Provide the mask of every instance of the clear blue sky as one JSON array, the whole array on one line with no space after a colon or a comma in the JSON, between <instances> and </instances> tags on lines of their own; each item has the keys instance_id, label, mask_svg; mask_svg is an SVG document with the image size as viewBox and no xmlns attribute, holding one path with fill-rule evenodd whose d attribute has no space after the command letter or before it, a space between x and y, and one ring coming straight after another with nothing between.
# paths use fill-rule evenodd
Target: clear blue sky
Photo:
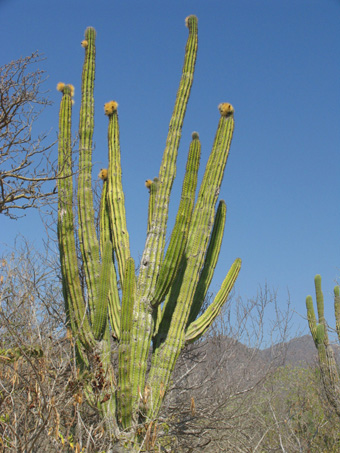
<instances>
[{"instance_id":1,"label":"clear blue sky","mask_svg":"<svg viewBox=\"0 0 340 453\"><path fill-rule=\"evenodd\" d=\"M44 53L46 60L42 65L49 77L45 85L55 105L45 111L37 127L56 136L60 95L55 88L57 82L72 83L76 86L74 128L77 132L83 50L80 45L85 28L90 25L97 29L97 49L94 175L107 164L106 121L102 105L113 98L119 102L123 177L132 252L137 261L144 247L148 196L143 181L157 176L182 65L187 32L184 22L186 15L195 14L199 20L199 48L194 83L183 131L171 208L172 220L175 214L191 132L198 131L202 142L202 172L210 151L219 116L216 106L221 102L231 102L235 109L235 131L226 172L220 195L228 205L227 225L219 263L211 289L217 290L234 258L241 257L244 264L235 289L241 296L252 297L265 282L278 290L280 305L284 308L289 290L293 307L298 313L305 314L305 295L314 293L313 278L316 273L323 275L323 287L329 306L326 312L330 322L334 319L331 295L335 280L339 277L339 251L340 77L340 0L274 0L172 1L60 0L56 2L41 0L0 0L1 36L1 64L38 50ZM39 243L43 233L38 216L32 213L18 222L1 219L1 242L12 243L18 231Z\"/></svg>"}]
</instances>

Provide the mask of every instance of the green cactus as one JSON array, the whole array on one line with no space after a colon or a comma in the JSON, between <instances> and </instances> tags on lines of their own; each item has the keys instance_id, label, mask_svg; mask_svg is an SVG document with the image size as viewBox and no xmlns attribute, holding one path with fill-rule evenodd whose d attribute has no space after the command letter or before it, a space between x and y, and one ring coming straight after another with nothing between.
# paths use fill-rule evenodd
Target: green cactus
<instances>
[{"instance_id":1,"label":"green cactus","mask_svg":"<svg viewBox=\"0 0 340 453\"><path fill-rule=\"evenodd\" d=\"M318 351L318 355L321 374L324 386L328 400L334 408L340 418L340 380L333 350L329 342L327 324L324 315L324 299L321 286L321 275L316 275L314 280L315 284L316 299L318 316L318 321L316 318L313 305L313 300L310 295L306 297L307 317L310 330L316 347ZM334 287L334 303L336 322L336 328L340 342L340 307L339 286Z\"/></svg>"},{"instance_id":2,"label":"green cactus","mask_svg":"<svg viewBox=\"0 0 340 453\"><path fill-rule=\"evenodd\" d=\"M226 217L226 204L221 200L215 213L234 128L233 107L227 103L219 104L220 118L211 154L208 161L196 203L195 196L201 148L198 133L193 133L188 155L179 208L169 245L166 251L166 232L170 195L176 172L176 163L183 122L193 80L197 49L197 17L189 16L186 21L189 32L181 78L158 177L146 183L149 190L149 202L146 243L137 276L134 261L130 256L129 237L127 229L121 171L118 114L118 104L114 100L105 104L104 110L108 118L108 170L102 170L100 176L103 181L100 209L99 240L96 233L91 182L95 63L95 30L88 27L82 44L85 50L85 59L83 68L79 134L78 218L78 235L87 287L82 286L79 275L73 200L71 132L71 118L73 86L57 84L63 94L60 107L59 126L59 170L61 177L58 181L58 237L67 323L71 329L75 342L79 367L95 375L98 362L107 380L95 388L89 383L85 389L89 404L96 405L109 422L114 436L119 437L120 433L130 433L129 441L138 443L137 427L156 418L170 384L170 379L178 357L184 347L204 334L219 313L235 282L241 267L241 259L235 260L212 304L200 315L219 255ZM118 384L111 363L110 335L118 345ZM147 362L151 352L151 368L147 374Z\"/></svg>"}]
</instances>

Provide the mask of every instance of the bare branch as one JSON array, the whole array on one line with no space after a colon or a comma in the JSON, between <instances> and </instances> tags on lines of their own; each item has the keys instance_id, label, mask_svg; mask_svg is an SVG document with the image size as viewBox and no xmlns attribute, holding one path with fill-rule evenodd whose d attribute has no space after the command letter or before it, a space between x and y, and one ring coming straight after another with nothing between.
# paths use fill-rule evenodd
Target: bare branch
<instances>
[{"instance_id":1,"label":"bare branch","mask_svg":"<svg viewBox=\"0 0 340 453\"><path fill-rule=\"evenodd\" d=\"M56 163L51 158L51 153L54 143L47 143L47 133L33 134L33 126L44 108L51 104L41 88L44 81L44 71L39 68L39 64L44 60L37 51L30 55L13 61L0 67L0 213L12 218L18 218L17 212L33 207L39 207L51 201L55 194L55 190L51 184L45 184L56 179L57 175Z\"/></svg>"}]
</instances>

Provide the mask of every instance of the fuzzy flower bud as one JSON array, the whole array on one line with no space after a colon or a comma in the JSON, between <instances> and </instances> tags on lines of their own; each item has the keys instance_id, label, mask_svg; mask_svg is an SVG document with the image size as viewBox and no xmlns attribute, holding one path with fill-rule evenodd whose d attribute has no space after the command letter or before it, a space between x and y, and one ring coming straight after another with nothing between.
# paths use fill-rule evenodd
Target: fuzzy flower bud
<instances>
[{"instance_id":1,"label":"fuzzy flower bud","mask_svg":"<svg viewBox=\"0 0 340 453\"><path fill-rule=\"evenodd\" d=\"M112 115L116 110L117 112L118 104L116 101L110 101L106 103L105 103L104 107L104 111L107 116Z\"/></svg>"},{"instance_id":2,"label":"fuzzy flower bud","mask_svg":"<svg viewBox=\"0 0 340 453\"><path fill-rule=\"evenodd\" d=\"M220 111L221 116L225 116L226 117L233 114L234 113L234 109L232 105L229 103L222 103L218 105L219 113Z\"/></svg>"}]
</instances>

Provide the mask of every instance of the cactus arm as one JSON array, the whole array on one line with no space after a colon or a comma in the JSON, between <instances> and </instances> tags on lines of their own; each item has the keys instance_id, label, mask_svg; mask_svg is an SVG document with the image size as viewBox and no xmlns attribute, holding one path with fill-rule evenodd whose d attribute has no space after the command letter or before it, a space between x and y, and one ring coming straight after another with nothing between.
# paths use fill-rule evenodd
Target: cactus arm
<instances>
[{"instance_id":1,"label":"cactus arm","mask_svg":"<svg viewBox=\"0 0 340 453\"><path fill-rule=\"evenodd\" d=\"M143 255L138 286L138 292L149 293L155 285L159 272L159 267L163 259L163 253L165 244L166 226L168 214L170 194L172 186L176 173L176 165L177 155L185 113L192 85L197 52L197 18L194 16L190 16L186 23L189 29L189 34L186 46L182 75L177 93L175 105L170 122L168 134L159 173L158 189L156 196L153 220L147 239Z\"/></svg>"},{"instance_id":2,"label":"cactus arm","mask_svg":"<svg viewBox=\"0 0 340 453\"><path fill-rule=\"evenodd\" d=\"M155 324L153 336L153 341L155 345L163 341L166 336L170 326L171 321L177 302L181 288L183 283L183 279L185 272L187 264L187 260L185 256L184 256L180 265L180 269L172 286L171 290L167 295L163 304L161 311L158 315L157 320Z\"/></svg>"},{"instance_id":3,"label":"cactus arm","mask_svg":"<svg viewBox=\"0 0 340 453\"><path fill-rule=\"evenodd\" d=\"M194 16L189 16L186 20L186 24L189 30L189 34L186 46L184 62L181 79L172 116L170 121L167 139L159 174L159 188L156 199L156 208L155 223L160 232L156 250L154 280L158 277L158 268L163 258L163 253L165 244L166 226L168 214L169 200L173 181L176 175L176 165L177 155L185 113L192 86L197 53L197 18Z\"/></svg>"},{"instance_id":4,"label":"cactus arm","mask_svg":"<svg viewBox=\"0 0 340 453\"><path fill-rule=\"evenodd\" d=\"M154 178L154 180L151 184L149 188L149 194L148 213L147 233L148 234L149 232L151 227L154 210L155 202L156 195L158 186L158 178Z\"/></svg>"},{"instance_id":5,"label":"cactus arm","mask_svg":"<svg viewBox=\"0 0 340 453\"><path fill-rule=\"evenodd\" d=\"M200 250L201 257L198 267L202 266L204 257L211 232L214 219L215 207L219 193L229 152L234 126L233 112L226 116L221 115L214 141L213 148L207 163L206 168L198 196L192 220L192 226L188 240L187 253L187 258L193 260L197 250ZM200 273L201 269L195 273Z\"/></svg>"},{"instance_id":6,"label":"cactus arm","mask_svg":"<svg viewBox=\"0 0 340 453\"><path fill-rule=\"evenodd\" d=\"M195 341L205 333L211 325L220 312L221 309L225 302L226 302L231 290L235 283L241 268L241 261L238 257L234 262L221 286L219 292L217 293L213 302L199 318L194 322L190 324L186 331L185 338L186 343L191 343Z\"/></svg>"},{"instance_id":7,"label":"cactus arm","mask_svg":"<svg viewBox=\"0 0 340 453\"><path fill-rule=\"evenodd\" d=\"M117 283L117 277L115 268L114 263L111 268L110 289L109 293L108 308L109 317L112 330L112 336L118 340L120 339L120 322L121 310L120 301Z\"/></svg>"},{"instance_id":8,"label":"cactus arm","mask_svg":"<svg viewBox=\"0 0 340 453\"><path fill-rule=\"evenodd\" d=\"M100 252L102 257L104 251L103 246L106 241L111 240L110 221L107 202L107 177L103 182L103 186L101 194L100 207L99 229L100 235Z\"/></svg>"},{"instance_id":9,"label":"cactus arm","mask_svg":"<svg viewBox=\"0 0 340 453\"><path fill-rule=\"evenodd\" d=\"M144 388L144 383L148 357L154 326L155 317L150 302L155 285L158 277L160 264L163 258L170 193L172 185L176 172L176 160L184 117L192 84L197 52L197 20L196 16L190 16L186 22L189 30L189 34L186 46L183 69L172 116L170 122L168 135L160 169L158 185L152 222L148 233L140 267L137 285L136 306L134 313L133 338L132 345L132 355L134 363L133 392L134 405L139 404L139 389Z\"/></svg>"},{"instance_id":10,"label":"cactus arm","mask_svg":"<svg viewBox=\"0 0 340 453\"><path fill-rule=\"evenodd\" d=\"M112 234L113 236L112 241L114 245L115 252L121 284L123 285L124 272L125 262L130 255L129 236L126 223L125 202L122 184L121 164L120 151L119 133L118 114L117 110L118 104L114 101L110 101L104 106L105 114L109 117L108 134L109 159L108 180L108 204L109 208Z\"/></svg>"},{"instance_id":11,"label":"cactus arm","mask_svg":"<svg viewBox=\"0 0 340 453\"><path fill-rule=\"evenodd\" d=\"M202 271L200 275L197 287L195 293L189 317L188 321L188 325L194 321L198 315L204 302L209 287L211 283L221 247L225 225L227 208L225 202L221 200L218 206L215 217L214 224Z\"/></svg>"},{"instance_id":12,"label":"cactus arm","mask_svg":"<svg viewBox=\"0 0 340 453\"><path fill-rule=\"evenodd\" d=\"M337 285L334 289L334 306L336 322L336 329L338 336L340 342L340 287L338 286Z\"/></svg>"},{"instance_id":13,"label":"cactus arm","mask_svg":"<svg viewBox=\"0 0 340 453\"><path fill-rule=\"evenodd\" d=\"M58 157L58 166L60 177L57 181L58 187L58 222L57 226L62 278L62 287L64 298L67 323L75 333L77 329L75 314L72 310L72 302L75 302L77 297L82 297L80 282L78 286L75 284L71 291L68 285L68 261L65 254L67 248L65 243L68 236L66 235L67 231L73 231L74 222L73 218L72 199L73 186L72 175L72 159L71 136L71 120L72 106L70 90L64 88L65 84L61 83L63 95L60 105L59 118ZM78 269L73 269L73 265L70 272L74 274L79 281Z\"/></svg>"},{"instance_id":14,"label":"cactus arm","mask_svg":"<svg viewBox=\"0 0 340 453\"><path fill-rule=\"evenodd\" d=\"M128 258L125 265L125 274L123 287L123 291L121 315L121 338L119 348L119 376L118 399L119 418L123 429L127 428L131 424L132 414L131 381L131 336L133 308L135 297L135 287L136 283L135 276L135 267L133 258Z\"/></svg>"},{"instance_id":15,"label":"cactus arm","mask_svg":"<svg viewBox=\"0 0 340 453\"><path fill-rule=\"evenodd\" d=\"M306 297L306 299L307 317L310 330L312 336L315 344L317 347L317 336L316 332L317 328L317 323L315 314L314 309L312 296L310 296L310 295Z\"/></svg>"},{"instance_id":16,"label":"cactus arm","mask_svg":"<svg viewBox=\"0 0 340 453\"><path fill-rule=\"evenodd\" d=\"M212 228L215 206L221 185L230 147L234 127L233 110L231 104L223 104L219 106L221 115L214 141L212 151L208 160L192 218L191 227L186 250L186 266L180 290L176 301L171 320L164 320L163 329L159 328L158 336L155 340L155 351L148 380L149 387L153 389L153 399L148 411L148 416L153 417L157 414L164 396L159 390L161 386L168 387L171 374L179 354L185 343L185 328L189 315L195 291L198 281ZM167 322L171 323L164 342L164 331L167 327Z\"/></svg>"},{"instance_id":17,"label":"cactus arm","mask_svg":"<svg viewBox=\"0 0 340 453\"><path fill-rule=\"evenodd\" d=\"M197 175L199 166L201 147L199 140L198 134L194 132L192 141L190 145L185 175L183 183L181 199L174 227L171 235L170 242L164 260L160 269L159 277L157 281L154 297L152 303L153 306L160 304L163 300L175 278L186 246L188 235L191 217L195 201L195 194L197 182Z\"/></svg>"},{"instance_id":18,"label":"cactus arm","mask_svg":"<svg viewBox=\"0 0 340 453\"><path fill-rule=\"evenodd\" d=\"M318 348L317 330L321 324L324 326L323 333L324 331L322 343L329 344L326 321L324 315L324 299L322 290L321 285L321 277L318 273L314 279L316 298L317 309L318 315L318 324L317 322L314 310L312 296L307 296L306 300L307 316L310 330L314 341L317 348Z\"/></svg>"},{"instance_id":19,"label":"cactus arm","mask_svg":"<svg viewBox=\"0 0 340 453\"><path fill-rule=\"evenodd\" d=\"M85 49L85 55L82 76L82 95L79 124L79 167L78 190L79 235L79 241L83 259L89 300L89 306L91 314L91 321L94 314L94 301L96 297L96 287L99 274L99 246L95 230L91 175L92 171L92 140L94 125L94 97L93 97L95 73L95 31L91 26L85 30L85 39L88 43Z\"/></svg>"},{"instance_id":20,"label":"cactus arm","mask_svg":"<svg viewBox=\"0 0 340 453\"><path fill-rule=\"evenodd\" d=\"M69 86L65 86L60 106L59 125L58 161L60 178L58 180L58 192L59 196L58 205L58 238L60 255L63 291L65 300L66 314L74 335L81 340L82 344L89 348L94 345L94 340L86 313L80 281L75 242L74 231L74 224L72 202L73 193L72 172L71 129L71 90Z\"/></svg>"},{"instance_id":21,"label":"cactus arm","mask_svg":"<svg viewBox=\"0 0 340 453\"><path fill-rule=\"evenodd\" d=\"M108 241L111 245L111 262L109 279L110 277L108 299L108 311L112 332L113 337L119 340L120 336L120 303L117 280L116 271L114 263L114 253L111 240L112 236L111 233L109 213L107 199L107 179L103 181L103 187L101 196L100 217L100 234L101 256L104 256L103 244Z\"/></svg>"},{"instance_id":22,"label":"cactus arm","mask_svg":"<svg viewBox=\"0 0 340 453\"><path fill-rule=\"evenodd\" d=\"M316 330L316 342L318 346L323 345L324 345L325 339L325 328L323 324L318 324Z\"/></svg>"},{"instance_id":23,"label":"cactus arm","mask_svg":"<svg viewBox=\"0 0 340 453\"><path fill-rule=\"evenodd\" d=\"M110 286L110 282L112 274L113 263L112 262L112 245L110 240L107 240L103 246L102 265L101 263L100 274L98 281L97 296L95 302L95 309L93 326L93 330L94 336L96 340L101 341L104 335L107 326L108 308L108 301Z\"/></svg>"},{"instance_id":24,"label":"cactus arm","mask_svg":"<svg viewBox=\"0 0 340 453\"><path fill-rule=\"evenodd\" d=\"M324 326L324 342L326 346L329 345L329 341L328 334L327 324L326 320L324 316L324 298L321 285L321 277L319 274L314 277L315 289L317 306L318 316L318 320L319 324L323 324Z\"/></svg>"},{"instance_id":25,"label":"cactus arm","mask_svg":"<svg viewBox=\"0 0 340 453\"><path fill-rule=\"evenodd\" d=\"M319 323L323 323L325 322L324 313L324 299L322 290L321 285L321 277L319 274L315 276L314 281L315 285L316 299L318 315Z\"/></svg>"},{"instance_id":26,"label":"cactus arm","mask_svg":"<svg viewBox=\"0 0 340 453\"><path fill-rule=\"evenodd\" d=\"M188 284L193 276L189 274L195 274L197 279L200 272L209 238L211 227L213 221L214 209L228 156L234 126L233 115L223 116L222 114L217 130L212 151L208 161L196 204L191 223L190 233L187 245L185 266L183 265L181 272L186 277L180 276L178 280L174 286L173 295L166 300L162 312L162 318L160 336L162 337L169 328L169 324L172 318L179 294L180 289L187 303L183 302L188 310L192 302L188 294L183 289L183 278ZM189 271L187 268L191 261L196 268ZM221 140L224 135L226 140Z\"/></svg>"}]
</instances>

